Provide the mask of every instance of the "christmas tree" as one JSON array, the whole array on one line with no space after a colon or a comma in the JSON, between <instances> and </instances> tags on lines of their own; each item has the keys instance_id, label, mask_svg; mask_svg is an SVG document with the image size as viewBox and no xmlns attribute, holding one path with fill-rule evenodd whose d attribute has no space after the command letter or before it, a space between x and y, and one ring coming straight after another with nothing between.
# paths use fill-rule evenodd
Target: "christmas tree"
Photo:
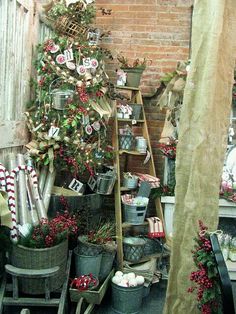
<instances>
[{"instance_id":1,"label":"christmas tree","mask_svg":"<svg viewBox=\"0 0 236 314\"><path fill-rule=\"evenodd\" d=\"M111 114L110 100L108 96L109 80L104 70L104 58L112 58L111 53L98 45L100 39L103 35L98 29L90 27L95 16L94 4L92 0L61 1L53 1L45 7L46 17L54 31L52 38L48 39L37 47L37 58L34 64L37 71L37 79L33 80L33 84L35 91L35 97L33 101L33 107L26 112L27 124L32 136L32 140L27 146L32 157L38 165L48 165L50 169L69 169L74 175L86 171L93 175L99 165L103 164L105 160L112 157L112 149L107 143L107 129L108 119Z\"/></svg>"}]
</instances>

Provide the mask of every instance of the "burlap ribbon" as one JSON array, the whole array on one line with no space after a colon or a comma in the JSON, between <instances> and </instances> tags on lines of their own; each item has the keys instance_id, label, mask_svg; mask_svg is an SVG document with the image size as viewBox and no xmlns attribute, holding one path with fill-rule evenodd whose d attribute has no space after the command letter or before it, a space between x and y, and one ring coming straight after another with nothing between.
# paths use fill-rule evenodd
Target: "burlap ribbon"
<instances>
[{"instance_id":1,"label":"burlap ribbon","mask_svg":"<svg viewBox=\"0 0 236 314\"><path fill-rule=\"evenodd\" d=\"M6 191L0 190L0 211L1 225L8 226L6 227L12 228L12 220L11 213L8 207L8 196Z\"/></svg>"}]
</instances>

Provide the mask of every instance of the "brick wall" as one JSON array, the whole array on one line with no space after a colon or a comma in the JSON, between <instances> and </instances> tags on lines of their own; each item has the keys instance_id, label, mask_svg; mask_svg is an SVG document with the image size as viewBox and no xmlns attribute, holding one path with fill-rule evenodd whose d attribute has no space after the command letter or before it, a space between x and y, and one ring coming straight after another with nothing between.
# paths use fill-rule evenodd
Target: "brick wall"
<instances>
[{"instance_id":1,"label":"brick wall","mask_svg":"<svg viewBox=\"0 0 236 314\"><path fill-rule=\"evenodd\" d=\"M163 164L162 159L158 152L157 145L164 122L165 113L160 111L154 106L156 99L150 96L154 94L159 84L159 79L163 74L174 70L178 61L188 59L189 55L189 49L191 22L191 6L194 0L96 0L97 12L97 25L105 30L111 30L111 36L106 39L103 45L112 51L115 60L106 64L107 73L114 83L116 79L115 71L119 66L115 56L121 52L132 61L138 58L146 58L152 60L152 64L148 66L142 76L141 87L142 92L145 97L145 109L147 117L156 168L158 176L162 178L163 168ZM111 15L102 15L101 8L112 9Z\"/></svg>"}]
</instances>

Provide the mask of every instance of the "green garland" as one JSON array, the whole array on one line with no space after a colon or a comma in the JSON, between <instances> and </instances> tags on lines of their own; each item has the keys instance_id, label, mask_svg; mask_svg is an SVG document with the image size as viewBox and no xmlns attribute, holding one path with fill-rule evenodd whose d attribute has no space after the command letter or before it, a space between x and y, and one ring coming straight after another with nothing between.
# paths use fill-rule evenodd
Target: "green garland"
<instances>
[{"instance_id":1,"label":"green garland","mask_svg":"<svg viewBox=\"0 0 236 314\"><path fill-rule=\"evenodd\" d=\"M92 176L97 168L107 160L113 157L112 147L108 145L107 138L108 118L112 111L107 93L110 84L104 69L104 58L112 58L110 51L96 46L92 46L83 37L75 39L65 37L58 34L37 46L37 58L34 63L37 73L37 78L31 81L35 91L35 98L30 104L31 106L26 114L27 124L32 136L32 140L27 146L30 154L38 165L49 165L51 170L54 166L59 169L68 169L75 174L82 173L87 170ZM73 11L75 6L71 5L66 9L64 2L60 2L49 9L48 15L55 19L56 16L67 14L71 15L79 13L86 21L79 20L83 24L87 24L93 16L93 9L88 5L83 10ZM58 91L63 91L70 95L62 111L54 105L55 96Z\"/></svg>"}]
</instances>

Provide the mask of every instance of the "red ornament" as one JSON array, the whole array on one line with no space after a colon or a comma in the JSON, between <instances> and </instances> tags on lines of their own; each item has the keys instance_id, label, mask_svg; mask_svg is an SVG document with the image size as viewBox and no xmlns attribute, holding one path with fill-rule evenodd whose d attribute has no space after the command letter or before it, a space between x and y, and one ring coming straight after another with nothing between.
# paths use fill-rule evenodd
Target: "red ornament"
<instances>
[{"instance_id":1,"label":"red ornament","mask_svg":"<svg viewBox=\"0 0 236 314\"><path fill-rule=\"evenodd\" d=\"M81 92L79 96L81 101L81 102L85 103L88 102L89 98L88 94L84 92L82 92L82 94Z\"/></svg>"}]
</instances>

